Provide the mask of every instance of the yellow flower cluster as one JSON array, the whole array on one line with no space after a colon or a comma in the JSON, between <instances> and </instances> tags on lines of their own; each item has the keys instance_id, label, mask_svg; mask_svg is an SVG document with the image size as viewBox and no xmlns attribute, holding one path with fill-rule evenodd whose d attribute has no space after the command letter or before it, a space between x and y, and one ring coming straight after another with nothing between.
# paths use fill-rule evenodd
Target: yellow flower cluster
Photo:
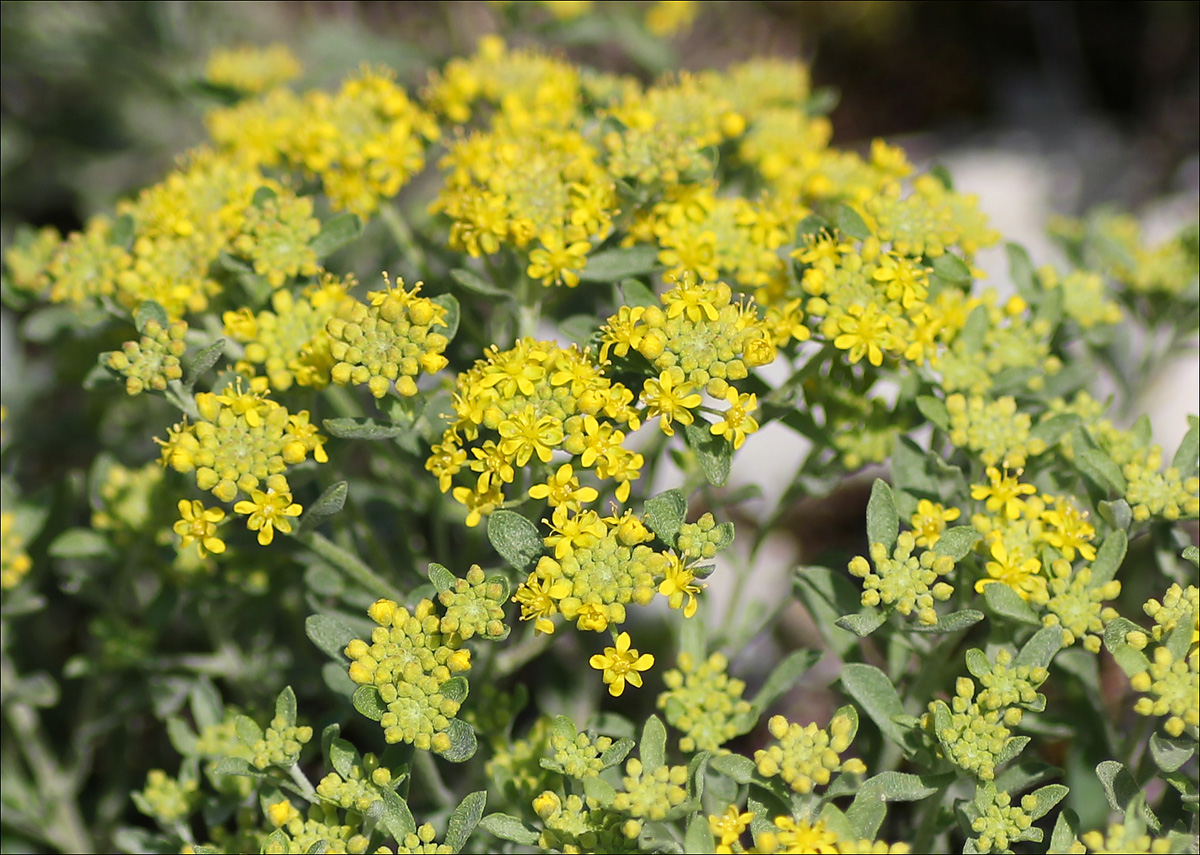
<instances>
[{"instance_id":1,"label":"yellow flower cluster","mask_svg":"<svg viewBox=\"0 0 1200 855\"><path fill-rule=\"evenodd\" d=\"M606 377L600 365L589 351L526 338L504 352L492 347L470 370L459 375L454 400L455 419L426 462L426 469L435 475L443 492L450 491L454 476L464 469L478 474L471 486L453 487L452 496L469 509L467 524L473 526L505 500L505 486L514 482L515 471L534 459L549 465L556 450L568 453L599 479L615 481L617 498L624 502L629 496L630 482L638 478L644 458L622 445L626 435L621 428L637 429L641 420L633 405L633 392ZM564 473L560 471L535 497L549 498L563 508L599 494L580 493L573 469Z\"/></svg>"},{"instance_id":2,"label":"yellow flower cluster","mask_svg":"<svg viewBox=\"0 0 1200 855\"><path fill-rule=\"evenodd\" d=\"M363 67L357 75L346 80L336 95L313 89L301 97L279 87L259 97L207 115L207 125L211 137L229 158L262 167L288 166L320 180L334 208L369 217L383 202L395 196L414 174L424 167L426 146L440 136L435 119L411 101L389 69Z\"/></svg>"},{"instance_id":3,"label":"yellow flower cluster","mask_svg":"<svg viewBox=\"0 0 1200 855\"><path fill-rule=\"evenodd\" d=\"M388 744L404 742L423 750L445 753L453 745L448 731L466 693L462 678L453 684L454 676L470 670L470 651L462 648L462 640L453 633L444 633L433 602L424 598L412 612L389 600L379 600L368 609L368 615L380 626L372 632L370 643L361 639L352 640L344 652L350 658L349 675L356 684L375 686L386 711L380 720Z\"/></svg>"},{"instance_id":4,"label":"yellow flower cluster","mask_svg":"<svg viewBox=\"0 0 1200 855\"><path fill-rule=\"evenodd\" d=\"M938 618L934 605L935 601L947 601L955 590L949 583L939 580L954 570L954 559L947 555L940 555L927 548L914 556L915 536L910 531L899 534L895 548L890 556L884 543L871 543L870 548L871 564L863 556L857 556L850 561L848 567L850 573L863 580L862 604L868 606L886 605L907 616L916 610L918 622L927 626L936 625Z\"/></svg>"},{"instance_id":5,"label":"yellow flower cluster","mask_svg":"<svg viewBox=\"0 0 1200 855\"><path fill-rule=\"evenodd\" d=\"M285 44L275 44L262 48L246 46L216 50L209 56L205 68L205 78L208 83L250 94L255 94L270 89L299 77L302 71L302 66Z\"/></svg>"},{"instance_id":6,"label":"yellow flower cluster","mask_svg":"<svg viewBox=\"0 0 1200 855\"><path fill-rule=\"evenodd\" d=\"M25 539L16 529L16 514L9 512L0 512L0 590L6 590L16 587L32 568L32 561L25 549Z\"/></svg>"},{"instance_id":7,"label":"yellow flower cluster","mask_svg":"<svg viewBox=\"0 0 1200 855\"><path fill-rule=\"evenodd\" d=\"M768 723L769 732L776 742L755 752L754 760L759 773L766 777L780 776L797 794L810 794L815 786L827 786L834 773L865 774L866 765L857 758L842 760L840 756L849 749L857 730L857 719L840 710L832 718L827 728L820 728L814 723L804 726L789 722L781 715L773 716Z\"/></svg>"},{"instance_id":8,"label":"yellow flower cluster","mask_svg":"<svg viewBox=\"0 0 1200 855\"><path fill-rule=\"evenodd\" d=\"M179 380L183 375L180 359L186 351L185 337L188 325L182 321L175 321L165 328L152 318L145 323L140 341L126 341L120 350L107 353L105 360L108 367L126 377L125 388L129 395L138 395L148 387L157 391L164 391L170 381Z\"/></svg>"},{"instance_id":9,"label":"yellow flower cluster","mask_svg":"<svg viewBox=\"0 0 1200 855\"><path fill-rule=\"evenodd\" d=\"M270 545L277 530L288 534L292 529L290 519L300 514L301 507L293 502L291 490L284 473L288 466L302 463L311 453L317 462L327 462L323 446L325 439L309 421L308 410L291 415L285 407L256 392L243 390L240 381L220 393L200 393L194 397L199 418L192 424L185 419L168 430L168 440L156 440L162 447L161 462L182 473L194 473L197 485L223 502L232 503L240 493L250 498L236 503L234 511L247 517L247 528L258 533L259 544ZM221 518L198 503L180 502L183 526L177 524L176 532L199 541L206 550L216 552L215 525Z\"/></svg>"},{"instance_id":10,"label":"yellow flower cluster","mask_svg":"<svg viewBox=\"0 0 1200 855\"><path fill-rule=\"evenodd\" d=\"M741 393L733 384L748 377L751 369L771 363L776 355L774 336L766 324L758 317L753 303L733 302L731 289L724 283L699 282L686 274L667 292L660 297L661 306L622 307L602 329L602 360L611 352L620 358L635 350L647 359L659 374L645 383L640 397L650 418L658 417L664 434L674 435L673 420L685 425L695 423L695 412L702 404L701 390L728 404L721 421L710 425L710 433L723 437L737 449L743 444L747 435L758 430L758 423L750 414L758 407L755 394Z\"/></svg>"},{"instance_id":11,"label":"yellow flower cluster","mask_svg":"<svg viewBox=\"0 0 1200 855\"><path fill-rule=\"evenodd\" d=\"M554 549L555 557L543 556L525 581L518 586L513 599L522 606L521 620L534 620L536 631L549 634L554 631L553 616L560 613L580 629L600 632L625 622L627 604L647 605L666 580L671 579L681 592L680 605L684 594L694 597L699 588L691 585L692 574L674 553L656 551L646 544L655 537L642 522L628 511L624 516L602 518L592 509L570 514L565 507L555 509L546 544Z\"/></svg>"},{"instance_id":12,"label":"yellow flower cluster","mask_svg":"<svg viewBox=\"0 0 1200 855\"><path fill-rule=\"evenodd\" d=\"M433 375L449 363L442 353L450 342L446 336L436 331L436 327L447 327L447 309L427 298L417 296L423 283L417 282L410 292L404 289L402 280L398 280L397 287L368 293L369 306L355 301L341 303L337 308L337 314L326 322L326 330L330 339L329 352L334 363L330 371L330 379L337 384L367 385L374 397L383 398L394 383L399 394L405 397L416 396L418 389L414 379L422 371Z\"/></svg>"},{"instance_id":13,"label":"yellow flower cluster","mask_svg":"<svg viewBox=\"0 0 1200 855\"><path fill-rule=\"evenodd\" d=\"M237 372L253 378L258 366L262 366L271 389L278 392L286 392L293 384L320 389L328 385L335 360L331 353L332 340L326 331L327 322L340 313L347 311L354 302L346 292L356 283L349 277L344 283L327 272L319 284L309 285L297 295L286 289L275 291L270 298L271 307L255 314L247 307L224 313L224 336L245 345L242 357L235 365Z\"/></svg>"}]
</instances>

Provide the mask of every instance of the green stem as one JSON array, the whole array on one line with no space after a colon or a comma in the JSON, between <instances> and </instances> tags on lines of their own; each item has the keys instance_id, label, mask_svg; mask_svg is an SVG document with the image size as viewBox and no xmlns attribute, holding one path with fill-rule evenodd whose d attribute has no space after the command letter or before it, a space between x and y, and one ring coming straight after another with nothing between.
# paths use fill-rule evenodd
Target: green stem
<instances>
[{"instance_id":1,"label":"green stem","mask_svg":"<svg viewBox=\"0 0 1200 855\"><path fill-rule=\"evenodd\" d=\"M946 792L949 787L949 783L939 789L932 797L922 801L922 816L916 830L915 836L912 842L912 852L932 851L933 840L938 832L938 819L941 814Z\"/></svg>"},{"instance_id":2,"label":"green stem","mask_svg":"<svg viewBox=\"0 0 1200 855\"><path fill-rule=\"evenodd\" d=\"M457 803L454 793L445 785L431 753L418 750L413 757L413 768L419 767L422 779L422 788L440 807L453 808Z\"/></svg>"},{"instance_id":3,"label":"green stem","mask_svg":"<svg viewBox=\"0 0 1200 855\"><path fill-rule=\"evenodd\" d=\"M323 536L315 532L302 532L295 539L327 561L335 568L376 596L400 602L405 596L389 583L380 577L354 554L338 546Z\"/></svg>"},{"instance_id":4,"label":"green stem","mask_svg":"<svg viewBox=\"0 0 1200 855\"><path fill-rule=\"evenodd\" d=\"M535 634L514 646L510 646L494 657L492 665L491 678L497 680L502 679L512 674L546 650L554 640L551 635Z\"/></svg>"},{"instance_id":5,"label":"green stem","mask_svg":"<svg viewBox=\"0 0 1200 855\"><path fill-rule=\"evenodd\" d=\"M301 790L304 797L312 804L316 804L320 800L315 789L307 777L297 764L293 764L288 770L289 777L297 786Z\"/></svg>"}]
</instances>

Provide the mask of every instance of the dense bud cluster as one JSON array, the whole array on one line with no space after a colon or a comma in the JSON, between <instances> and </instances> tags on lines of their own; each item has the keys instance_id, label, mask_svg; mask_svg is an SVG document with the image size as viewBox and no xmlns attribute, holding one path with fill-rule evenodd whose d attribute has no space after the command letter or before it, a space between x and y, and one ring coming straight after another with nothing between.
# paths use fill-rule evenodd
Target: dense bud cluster
<instances>
[{"instance_id":1,"label":"dense bud cluster","mask_svg":"<svg viewBox=\"0 0 1200 855\"><path fill-rule=\"evenodd\" d=\"M152 318L144 324L140 341L125 341L121 350L108 353L104 359L108 367L126 377L125 385L128 395L138 395L148 388L160 392L165 391L169 382L181 379L183 374L180 360L186 349L185 335L188 327L184 321L173 321L165 328Z\"/></svg>"}]
</instances>

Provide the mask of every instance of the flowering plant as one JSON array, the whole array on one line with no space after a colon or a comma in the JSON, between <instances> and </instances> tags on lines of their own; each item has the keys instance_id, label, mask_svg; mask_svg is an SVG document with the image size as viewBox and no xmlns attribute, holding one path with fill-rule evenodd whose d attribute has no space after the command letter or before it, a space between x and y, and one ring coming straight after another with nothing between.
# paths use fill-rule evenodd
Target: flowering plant
<instances>
[{"instance_id":1,"label":"flowering plant","mask_svg":"<svg viewBox=\"0 0 1200 855\"><path fill-rule=\"evenodd\" d=\"M804 65L772 59L641 83L489 37L409 90L384 66L364 66L333 91L288 87L301 65L283 48L214 55L207 81L224 99L206 114L208 138L161 180L70 234L23 231L6 250L3 292L27 346L52 348L99 415L55 484L43 477L62 431L29 407L5 414L2 541L5 833L70 852L104 833L129 852L623 852L1184 851L1197 833L1200 622L1193 521L1200 513L1200 421L1166 454L1143 419L1126 429L1088 381L1108 369L1130 384L1197 328L1197 228L1148 247L1130 218L1108 214L1054 224L1072 268L1037 267L1021 246L1008 244L1010 296L981 286L976 254L1002 240L944 170L917 172L902 150L878 140L863 154L837 149ZM783 598L738 606L790 506L867 484L854 538L820 553L808 546ZM767 429L804 438L807 451L778 505L750 518L757 487L729 488L740 454ZM786 656L780 647L798 613L814 628ZM826 686L836 701L805 709L796 688ZM775 649L766 668L745 650L756 639Z\"/></svg>"}]
</instances>

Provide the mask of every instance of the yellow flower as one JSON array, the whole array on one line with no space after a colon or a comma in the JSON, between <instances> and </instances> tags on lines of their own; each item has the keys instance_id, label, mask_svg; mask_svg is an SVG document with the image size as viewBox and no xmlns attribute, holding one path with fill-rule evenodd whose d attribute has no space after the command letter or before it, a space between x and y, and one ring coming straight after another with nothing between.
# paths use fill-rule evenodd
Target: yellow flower
<instances>
[{"instance_id":1,"label":"yellow flower","mask_svg":"<svg viewBox=\"0 0 1200 855\"><path fill-rule=\"evenodd\" d=\"M630 646L631 641L628 632L621 632L617 638L615 647L606 647L603 655L593 655L589 661L592 668L603 671L603 680L609 687L610 694L618 698L624 691L626 682L640 688L643 684L641 673L654 665L654 657L650 654L641 654Z\"/></svg>"},{"instance_id":2,"label":"yellow flower","mask_svg":"<svg viewBox=\"0 0 1200 855\"><path fill-rule=\"evenodd\" d=\"M1032 598L1035 603L1044 603L1048 598L1046 579L1039 575L1041 564L1037 558L1021 559L1020 554L1015 552L1010 555L1002 540L996 539L991 548L991 554L995 560L987 562L986 568L990 578L978 580L975 585L976 592L981 593L988 584L1002 582L1012 588L1024 600L1028 601Z\"/></svg>"},{"instance_id":3,"label":"yellow flower","mask_svg":"<svg viewBox=\"0 0 1200 855\"><path fill-rule=\"evenodd\" d=\"M685 568L677 556L670 556L670 562L666 569L666 575L659 587L659 593L668 597L669 606L674 609L683 608L683 614L685 618L691 618L697 610L698 604L695 594L699 593L704 586L692 584L694 580L694 575L691 570Z\"/></svg>"},{"instance_id":4,"label":"yellow flower","mask_svg":"<svg viewBox=\"0 0 1200 855\"><path fill-rule=\"evenodd\" d=\"M873 366L881 366L883 359L883 349L890 347L891 337L889 331L892 321L890 316L879 311L873 303L864 308L859 304L851 305L836 324L841 333L835 337L834 344L838 349L849 351L848 358L853 365L859 362L865 355Z\"/></svg>"},{"instance_id":5,"label":"yellow flower","mask_svg":"<svg viewBox=\"0 0 1200 855\"><path fill-rule=\"evenodd\" d=\"M693 423L694 419L691 409L700 405L702 397L693 391L688 383L677 384L671 371L662 371L658 379L648 379L642 391L642 399L649 408L648 417L661 416L660 427L667 436L674 436L674 430L671 423L674 418L684 425Z\"/></svg>"},{"instance_id":6,"label":"yellow flower","mask_svg":"<svg viewBox=\"0 0 1200 855\"><path fill-rule=\"evenodd\" d=\"M224 510L217 508L206 509L199 500L188 500L182 499L177 503L181 519L174 524L173 530L181 536L180 550L185 549L195 541L201 558L206 557L207 553L219 554L225 551L227 545L216 535L217 525L225 516Z\"/></svg>"},{"instance_id":7,"label":"yellow flower","mask_svg":"<svg viewBox=\"0 0 1200 855\"><path fill-rule=\"evenodd\" d=\"M238 502L234 507L235 512L248 516L247 528L253 531L258 531L258 542L262 545L268 545L273 541L275 529L285 534L292 532L292 525L289 518L298 516L302 510L301 506L292 502L292 494L269 486L274 477L268 481L268 491L255 490L251 491L251 500Z\"/></svg>"},{"instance_id":8,"label":"yellow flower","mask_svg":"<svg viewBox=\"0 0 1200 855\"><path fill-rule=\"evenodd\" d=\"M713 435L722 436L732 444L734 449L740 449L747 435L758 430L760 424L749 414L757 409L756 395L752 393L739 395L736 389L731 387L726 390L725 399L730 405L723 415L723 420L710 426L710 431Z\"/></svg>"},{"instance_id":9,"label":"yellow flower","mask_svg":"<svg viewBox=\"0 0 1200 855\"><path fill-rule=\"evenodd\" d=\"M717 852L731 852L730 847L739 840L741 835L749 825L754 816L752 812L740 813L736 805L730 805L726 812L720 816L709 815L708 822L712 833L718 837Z\"/></svg>"},{"instance_id":10,"label":"yellow flower","mask_svg":"<svg viewBox=\"0 0 1200 855\"><path fill-rule=\"evenodd\" d=\"M572 464L565 463L544 483L530 487L529 496L535 499L547 499L552 507L565 507L578 513L583 503L595 501L600 493L592 487L580 487L578 479L574 476Z\"/></svg>"},{"instance_id":11,"label":"yellow flower","mask_svg":"<svg viewBox=\"0 0 1200 855\"><path fill-rule=\"evenodd\" d=\"M550 584L533 571L524 583L518 587L512 599L521 605L521 620L534 619L535 633L552 634L555 626L550 619L558 611L554 601L570 593L570 585L564 579Z\"/></svg>"},{"instance_id":12,"label":"yellow flower","mask_svg":"<svg viewBox=\"0 0 1200 855\"><path fill-rule=\"evenodd\" d=\"M935 545L940 538L948 523L959 518L961 511L957 508L945 508L939 503L935 503L925 499L920 499L918 504L916 513L910 518L917 546L929 548Z\"/></svg>"},{"instance_id":13,"label":"yellow flower","mask_svg":"<svg viewBox=\"0 0 1200 855\"><path fill-rule=\"evenodd\" d=\"M1033 485L1021 484L1017 481L1023 470L1018 470L1015 476L1009 476L1006 471L1003 477L997 467L987 467L986 472L991 485L971 485L971 497L976 500L986 500L986 507L988 511L994 512L1003 508L1005 516L1012 521L1018 519L1026 503L1020 496L1036 494L1037 490Z\"/></svg>"},{"instance_id":14,"label":"yellow flower","mask_svg":"<svg viewBox=\"0 0 1200 855\"><path fill-rule=\"evenodd\" d=\"M579 272L587 265L587 254L591 247L589 241L576 241L569 244L564 243L562 233L549 231L540 236L541 247L530 252L527 274L530 278L540 280L544 286L560 283L572 288L578 285L580 279Z\"/></svg>"}]
</instances>

